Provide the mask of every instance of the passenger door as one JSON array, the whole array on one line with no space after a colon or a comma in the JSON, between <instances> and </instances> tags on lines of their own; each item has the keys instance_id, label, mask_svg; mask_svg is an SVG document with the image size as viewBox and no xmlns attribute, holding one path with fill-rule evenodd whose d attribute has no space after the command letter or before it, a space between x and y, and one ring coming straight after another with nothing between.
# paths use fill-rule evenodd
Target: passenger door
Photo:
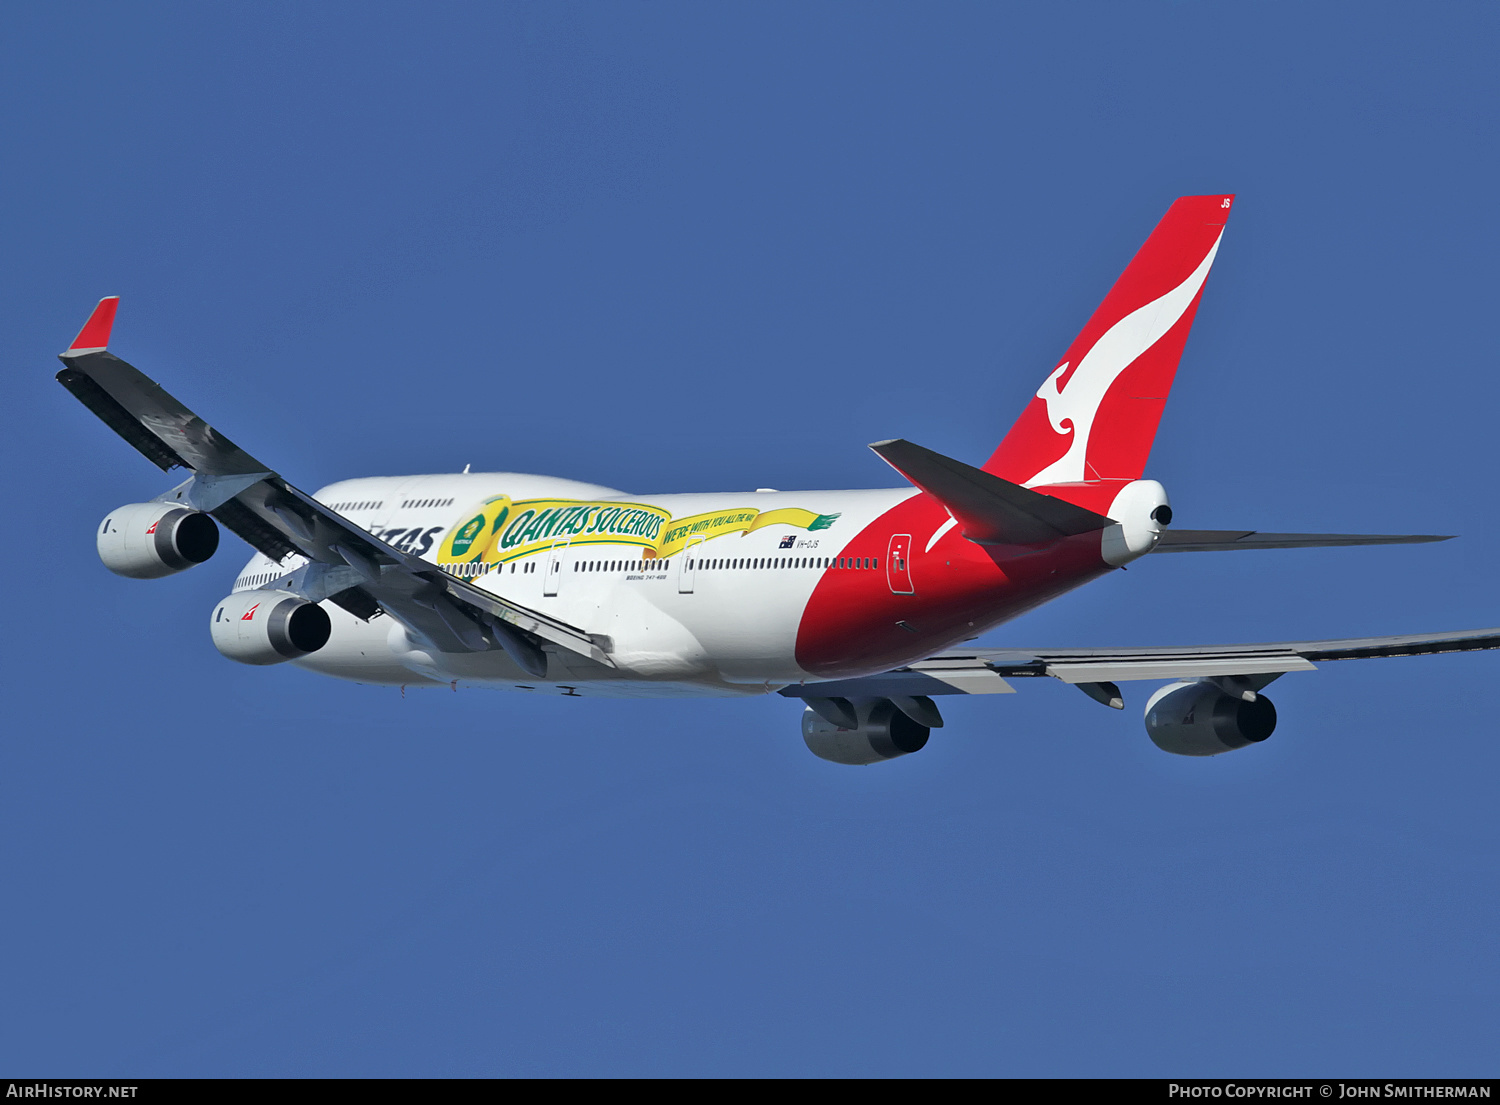
<instances>
[{"instance_id":1,"label":"passenger door","mask_svg":"<svg viewBox=\"0 0 1500 1105\"><path fill-rule=\"evenodd\" d=\"M552 597L557 595L560 581L567 559L566 555L571 541L570 536L553 541L546 564L542 592L544 597Z\"/></svg>"},{"instance_id":2,"label":"passenger door","mask_svg":"<svg viewBox=\"0 0 1500 1105\"><path fill-rule=\"evenodd\" d=\"M696 559L706 538L700 535L690 538L680 555L679 566L679 593L684 594L693 593L695 579Z\"/></svg>"},{"instance_id":3,"label":"passenger door","mask_svg":"<svg viewBox=\"0 0 1500 1105\"><path fill-rule=\"evenodd\" d=\"M910 564L911 534L898 534L892 536L889 543L886 561L888 582L893 594L915 594L910 573Z\"/></svg>"}]
</instances>

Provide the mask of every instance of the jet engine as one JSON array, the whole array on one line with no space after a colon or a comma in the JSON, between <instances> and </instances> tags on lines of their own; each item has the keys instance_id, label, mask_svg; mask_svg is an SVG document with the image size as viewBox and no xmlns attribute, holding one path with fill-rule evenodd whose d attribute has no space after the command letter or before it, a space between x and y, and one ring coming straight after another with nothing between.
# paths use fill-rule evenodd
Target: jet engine
<instances>
[{"instance_id":1,"label":"jet engine","mask_svg":"<svg viewBox=\"0 0 1500 1105\"><path fill-rule=\"evenodd\" d=\"M159 578L180 572L209 560L220 543L218 527L210 516L202 512L167 503L140 503L123 506L111 512L101 523L97 536L98 554L107 568L118 575L139 579Z\"/></svg>"},{"instance_id":2,"label":"jet engine","mask_svg":"<svg viewBox=\"0 0 1500 1105\"><path fill-rule=\"evenodd\" d=\"M1148 701L1145 711L1145 725L1151 740L1164 751L1186 756L1212 756L1266 740L1275 729L1277 717L1273 703L1263 695L1255 694L1251 700L1225 693L1220 687L1210 682L1172 683L1159 689Z\"/></svg>"},{"instance_id":3,"label":"jet engine","mask_svg":"<svg viewBox=\"0 0 1500 1105\"><path fill-rule=\"evenodd\" d=\"M808 749L822 759L841 764L864 765L880 762L921 750L928 741L930 729L909 717L887 698L850 702L857 724L855 728L844 728L821 716L810 707L805 710L802 720L803 737Z\"/></svg>"},{"instance_id":4,"label":"jet engine","mask_svg":"<svg viewBox=\"0 0 1500 1105\"><path fill-rule=\"evenodd\" d=\"M234 593L218 603L211 618L211 635L216 648L226 657L241 663L264 666L299 658L323 648L331 634L331 619L322 607L288 592L269 590L249 590Z\"/></svg>"}]
</instances>

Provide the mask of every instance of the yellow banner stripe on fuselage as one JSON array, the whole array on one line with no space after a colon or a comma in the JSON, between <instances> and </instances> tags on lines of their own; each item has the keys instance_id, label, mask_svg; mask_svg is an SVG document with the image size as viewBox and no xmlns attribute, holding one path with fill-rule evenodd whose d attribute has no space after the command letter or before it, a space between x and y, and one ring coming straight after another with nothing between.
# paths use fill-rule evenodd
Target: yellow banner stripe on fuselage
<instances>
[{"instance_id":1,"label":"yellow banner stripe on fuselage","mask_svg":"<svg viewBox=\"0 0 1500 1105\"><path fill-rule=\"evenodd\" d=\"M466 521L454 529L438 548L438 563L502 563L529 555L568 537L572 545L623 544L640 548L643 558L656 559L674 556L694 537L709 539L737 532L745 534L776 524L811 530L827 528L839 515L823 515L801 508L782 508L763 512L746 507L703 513L673 521L669 511L648 504L548 499L513 501L506 495L483 502Z\"/></svg>"}]
</instances>

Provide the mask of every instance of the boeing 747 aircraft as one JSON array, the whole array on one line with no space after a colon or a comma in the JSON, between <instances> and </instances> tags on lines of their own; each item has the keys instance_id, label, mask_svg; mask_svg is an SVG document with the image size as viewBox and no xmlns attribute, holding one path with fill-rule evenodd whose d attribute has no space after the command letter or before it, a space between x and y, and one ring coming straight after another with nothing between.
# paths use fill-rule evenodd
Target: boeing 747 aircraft
<instances>
[{"instance_id":1,"label":"boeing 747 aircraft","mask_svg":"<svg viewBox=\"0 0 1500 1105\"><path fill-rule=\"evenodd\" d=\"M487 687L536 693L633 697L780 695L803 702L802 735L815 755L844 764L871 764L920 750L943 721L935 699L948 694L1004 694L1031 677L1055 677L1108 707L1123 707L1119 681L1166 680L1144 707L1148 735L1164 751L1202 757L1249 746L1271 735L1277 713L1262 689L1281 675L1333 660L1500 648L1500 628L1444 634L1205 647L1080 649L1064 652L965 647L965 643L1053 598L1149 554L1437 541L1439 536L1287 534L1175 529L1166 489L1142 474L1234 197L1218 195L1181 197L1171 207L988 460L978 468L898 438L871 446L907 483L891 490L632 495L611 487L512 472L353 478L308 494L234 444L108 348L118 298L103 299L62 358L58 380L95 415L162 470L183 469L189 478L152 500L114 509L98 527L98 552L110 571L135 579L159 578L208 561L225 527L256 551L209 619L213 643L227 658L253 666L282 663L365 684Z\"/></svg>"}]
</instances>

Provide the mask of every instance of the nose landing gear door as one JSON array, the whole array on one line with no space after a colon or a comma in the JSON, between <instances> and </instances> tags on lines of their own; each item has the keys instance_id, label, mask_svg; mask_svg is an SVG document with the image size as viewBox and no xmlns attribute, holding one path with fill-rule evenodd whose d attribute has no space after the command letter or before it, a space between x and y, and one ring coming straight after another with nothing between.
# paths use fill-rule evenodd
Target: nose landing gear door
<instances>
[{"instance_id":1,"label":"nose landing gear door","mask_svg":"<svg viewBox=\"0 0 1500 1105\"><path fill-rule=\"evenodd\" d=\"M915 594L910 573L911 534L899 534L891 537L886 560L888 581L891 591L896 594Z\"/></svg>"}]
</instances>

